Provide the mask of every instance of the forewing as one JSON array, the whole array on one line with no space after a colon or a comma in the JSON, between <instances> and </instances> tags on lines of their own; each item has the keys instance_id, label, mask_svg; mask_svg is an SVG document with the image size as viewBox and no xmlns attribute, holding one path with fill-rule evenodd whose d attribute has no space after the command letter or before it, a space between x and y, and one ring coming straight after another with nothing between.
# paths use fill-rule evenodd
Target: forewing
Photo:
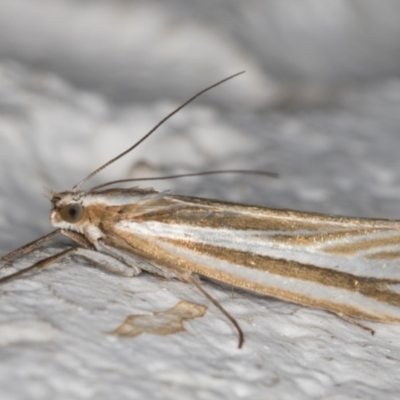
<instances>
[{"instance_id":1,"label":"forewing","mask_svg":"<svg viewBox=\"0 0 400 400\"><path fill-rule=\"evenodd\" d=\"M139 217L122 219L116 224L114 232L132 251L162 267L175 271L179 275L191 272L252 291L354 317L391 322L400 322L400 296L398 292L400 273L398 266L400 230L398 221L332 217L316 214L270 209L191 198L171 196L166 207L144 214Z\"/></svg>"}]
</instances>

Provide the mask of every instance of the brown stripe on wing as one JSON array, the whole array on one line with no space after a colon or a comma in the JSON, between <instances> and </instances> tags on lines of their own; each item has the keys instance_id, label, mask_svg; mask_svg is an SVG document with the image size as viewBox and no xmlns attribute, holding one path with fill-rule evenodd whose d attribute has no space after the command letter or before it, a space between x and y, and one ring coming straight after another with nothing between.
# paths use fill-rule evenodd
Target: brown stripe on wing
<instances>
[{"instance_id":1,"label":"brown stripe on wing","mask_svg":"<svg viewBox=\"0 0 400 400\"><path fill-rule=\"evenodd\" d=\"M327 246L322 249L325 253L339 255L343 255L347 256L356 255L358 252L372 250L378 247L393 246L400 244L400 231L399 233L384 237L374 238L368 238L364 240L360 240L342 244Z\"/></svg>"},{"instance_id":2,"label":"brown stripe on wing","mask_svg":"<svg viewBox=\"0 0 400 400\"><path fill-rule=\"evenodd\" d=\"M140 222L152 221L171 224L178 224L190 226L212 228L224 228L242 230L251 230L285 232L306 231L311 233L324 231L331 232L347 230L394 229L400 229L400 222L391 220L365 219L337 216L332 216L315 213L269 208L225 202L216 200L170 195L157 201L157 207L152 208L145 205L143 211L135 214L135 221ZM129 217L130 211L124 217ZM134 206L140 209L141 206ZM125 208L130 206L122 206Z\"/></svg>"},{"instance_id":3,"label":"brown stripe on wing","mask_svg":"<svg viewBox=\"0 0 400 400\"><path fill-rule=\"evenodd\" d=\"M378 252L370 254L365 255L365 258L373 260L386 260L390 261L391 260L395 260L400 258L400 251L380 251L382 252Z\"/></svg>"},{"instance_id":4,"label":"brown stripe on wing","mask_svg":"<svg viewBox=\"0 0 400 400\"><path fill-rule=\"evenodd\" d=\"M302 246L313 245L326 242L355 237L389 230L391 229L385 228L371 228L369 229L345 229L338 231L331 231L323 232L315 234L284 234L279 234L269 235L268 239L276 242L280 242L287 245L298 246ZM256 234L255 237L264 237L266 236Z\"/></svg>"},{"instance_id":5,"label":"brown stripe on wing","mask_svg":"<svg viewBox=\"0 0 400 400\"><path fill-rule=\"evenodd\" d=\"M290 219L280 219L273 216L267 216L260 214L241 213L234 211L228 211L213 210L212 207L192 207L170 210L164 210L148 213L135 219L138 222L143 222L154 221L168 224L192 226L197 227L244 230L273 231L290 231L294 230L315 231L332 229L332 226L328 224L317 224L306 221L294 221Z\"/></svg>"},{"instance_id":6,"label":"brown stripe on wing","mask_svg":"<svg viewBox=\"0 0 400 400\"><path fill-rule=\"evenodd\" d=\"M303 231L312 233L323 232L339 232L355 230L359 231L366 230L395 229L400 230L400 221L350 218L289 210L266 208L207 199L170 195L166 195L160 198L129 204L106 206L102 205L96 214L115 223L120 221L133 220L137 222L147 222L152 221L170 224L209 228L221 228L241 230L249 230L286 233ZM98 207L94 204L85 208L95 211Z\"/></svg>"},{"instance_id":7,"label":"brown stripe on wing","mask_svg":"<svg viewBox=\"0 0 400 400\"><path fill-rule=\"evenodd\" d=\"M400 306L400 294L391 291L388 285L393 284L400 284L400 280L392 279L383 279L371 277L360 277L353 274L326 268L319 267L315 265L302 263L296 261L283 259L278 259L268 256L217 246L179 239L172 239L157 237L158 240L194 251L200 254L212 257L221 260L226 261L233 265L239 265L281 276L319 284L325 286L337 288L353 292L358 292L370 298L393 305Z\"/></svg>"},{"instance_id":8,"label":"brown stripe on wing","mask_svg":"<svg viewBox=\"0 0 400 400\"><path fill-rule=\"evenodd\" d=\"M128 234L114 230L104 239L108 244L117 248L131 252L137 256L141 257L163 269L176 273L178 277L191 272L213 279L217 281L245 289L254 292L267 295L306 306L313 307L352 317L384 322L400 323L400 318L387 312L383 313L348 304L328 300L290 290L290 288L284 289L246 280L234 275L234 271L230 273L223 272L178 255L157 245L154 237L149 240L133 234ZM344 289L348 287L353 291L358 291L380 301L399 306L400 302L400 295L389 290L387 285L400 283L400 281L369 278L359 278L351 274L339 273L339 279L335 278L337 271L327 270L328 278L319 284L330 284ZM214 256L218 256L220 250L216 247L206 245L208 249L197 248L198 251L207 250L210 255L214 250ZM256 260L250 255L246 264L251 268L257 268ZM188 247L186 242L165 239L166 242ZM279 263L287 266L286 260L276 260L275 267L279 267ZM298 263L298 270L309 266ZM337 283L345 283L342 287ZM234 254L229 249L229 254ZM312 272L312 276L318 276ZM265 264L260 267L265 268Z\"/></svg>"}]
</instances>

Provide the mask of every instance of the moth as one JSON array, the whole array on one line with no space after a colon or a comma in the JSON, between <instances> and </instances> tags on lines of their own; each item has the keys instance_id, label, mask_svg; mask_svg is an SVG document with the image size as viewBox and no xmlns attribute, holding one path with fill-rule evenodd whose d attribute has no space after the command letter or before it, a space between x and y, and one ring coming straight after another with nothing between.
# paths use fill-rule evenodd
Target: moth
<instances>
[{"instance_id":1,"label":"moth","mask_svg":"<svg viewBox=\"0 0 400 400\"><path fill-rule=\"evenodd\" d=\"M133 150L169 118L200 95L242 72L225 79L201 91L168 115L134 145L93 172L67 192L52 193L50 219L56 230L2 257L0 261L6 261L26 253L60 233L72 239L77 245L0 279L1 284L32 271L44 269L64 257L77 254L112 272L129 277L138 276L142 270L170 279L175 278L192 284L206 296L237 328L240 348L245 337L238 323L202 286L200 278L205 278L293 303L325 310L373 332L358 321L367 320L388 323L400 323L400 272L398 265L400 254L400 221L393 220L352 218L289 210L274 209L202 198L184 196L138 188L105 188L109 185L133 181L129 179L111 182L86 190L80 189L89 179L109 165Z\"/></svg>"}]
</instances>

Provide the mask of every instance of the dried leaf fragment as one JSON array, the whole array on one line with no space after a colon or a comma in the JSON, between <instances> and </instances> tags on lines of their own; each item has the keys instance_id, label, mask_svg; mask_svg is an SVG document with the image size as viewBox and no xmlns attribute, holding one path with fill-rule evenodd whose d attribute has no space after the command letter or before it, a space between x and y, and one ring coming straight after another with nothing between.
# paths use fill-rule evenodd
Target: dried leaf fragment
<instances>
[{"instance_id":1,"label":"dried leaf fragment","mask_svg":"<svg viewBox=\"0 0 400 400\"><path fill-rule=\"evenodd\" d=\"M129 315L122 324L110 333L113 334L124 337L134 337L143 333L147 333L161 335L166 335L180 332L185 330L183 323L186 320L202 317L206 312L207 308L206 306L193 303L187 301L181 300L173 307L167 310L153 313L148 315Z\"/></svg>"}]
</instances>

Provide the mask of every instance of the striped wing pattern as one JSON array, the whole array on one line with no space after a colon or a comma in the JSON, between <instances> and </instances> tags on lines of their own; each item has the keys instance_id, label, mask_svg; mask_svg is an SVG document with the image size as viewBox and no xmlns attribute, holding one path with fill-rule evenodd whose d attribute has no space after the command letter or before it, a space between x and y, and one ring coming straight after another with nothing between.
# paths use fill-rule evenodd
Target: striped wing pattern
<instances>
[{"instance_id":1,"label":"striped wing pattern","mask_svg":"<svg viewBox=\"0 0 400 400\"><path fill-rule=\"evenodd\" d=\"M190 271L209 278L259 293L308 306L320 308L345 316L387 322L400 322L400 270L398 266L400 255L400 225L399 221L350 218L283 210L279 210L180 196L166 196L157 208L131 219L121 219L115 225L114 234L123 237L132 252L148 259L162 268Z\"/></svg>"}]
</instances>

